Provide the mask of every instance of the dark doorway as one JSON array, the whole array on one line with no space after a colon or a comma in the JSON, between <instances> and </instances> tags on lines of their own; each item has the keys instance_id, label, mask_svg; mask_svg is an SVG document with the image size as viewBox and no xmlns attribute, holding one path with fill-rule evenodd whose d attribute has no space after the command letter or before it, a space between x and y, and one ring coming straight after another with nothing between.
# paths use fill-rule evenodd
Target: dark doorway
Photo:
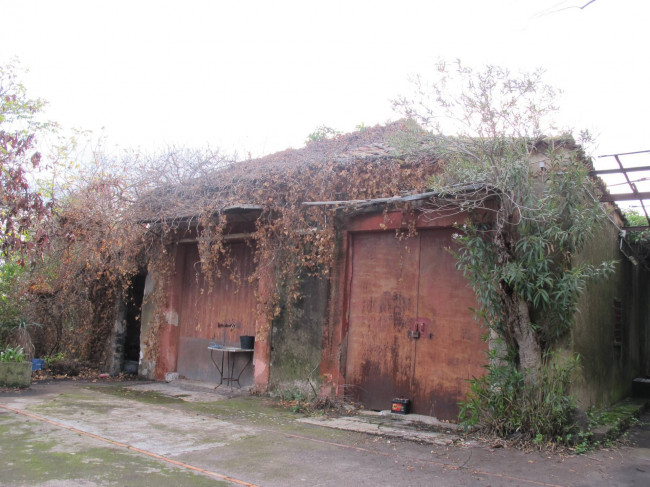
<instances>
[{"instance_id":1,"label":"dark doorway","mask_svg":"<svg viewBox=\"0 0 650 487\"><path fill-rule=\"evenodd\" d=\"M146 272L142 272L134 278L126 296L126 308L125 312L126 328L126 333L124 347L124 372L129 373L137 373L137 369L139 361L140 349L141 311L145 286Z\"/></svg>"}]
</instances>

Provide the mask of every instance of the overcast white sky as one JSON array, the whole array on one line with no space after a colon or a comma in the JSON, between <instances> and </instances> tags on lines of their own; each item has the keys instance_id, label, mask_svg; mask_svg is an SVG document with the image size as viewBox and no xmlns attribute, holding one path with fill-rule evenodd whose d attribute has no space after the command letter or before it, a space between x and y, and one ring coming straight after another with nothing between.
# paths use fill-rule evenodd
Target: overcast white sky
<instances>
[{"instance_id":1,"label":"overcast white sky","mask_svg":"<svg viewBox=\"0 0 650 487\"><path fill-rule=\"evenodd\" d=\"M30 72L25 81L31 96L49 99L48 117L65 125L97 130L104 126L110 144L149 150L170 145L219 147L255 156L302 145L307 134L323 124L348 132L358 124L373 125L398 117L391 111L390 99L409 91L408 76L429 72L437 58L458 59L470 65L499 64L516 71L545 67L548 81L565 91L561 104L566 125L593 130L599 139L596 155L650 149L648 119L650 112L649 26L650 0L597 0L580 10L590 0L562 0L294 1L136 1L60 1L1 0L0 64L16 56Z\"/></svg>"}]
</instances>

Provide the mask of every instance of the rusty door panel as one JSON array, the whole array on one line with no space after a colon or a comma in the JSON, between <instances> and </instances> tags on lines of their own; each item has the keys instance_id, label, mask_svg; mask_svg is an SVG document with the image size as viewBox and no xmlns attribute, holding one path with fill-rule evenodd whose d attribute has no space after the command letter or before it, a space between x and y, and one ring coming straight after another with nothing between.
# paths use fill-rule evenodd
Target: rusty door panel
<instances>
[{"instance_id":1,"label":"rusty door panel","mask_svg":"<svg viewBox=\"0 0 650 487\"><path fill-rule=\"evenodd\" d=\"M181 298L179 319L180 335L178 357L178 371L180 375L197 380L218 380L217 372L211 361L207 346L212 342L239 346L239 335L255 335L255 312L256 304L254 288L247 278L254 272L253 249L243 241L229 244L234 270L220 268L221 276L215 271L213 275L212 289L201 268L197 244L188 245L183 268L183 288L181 292Z\"/></svg>"},{"instance_id":2,"label":"rusty door panel","mask_svg":"<svg viewBox=\"0 0 650 487\"><path fill-rule=\"evenodd\" d=\"M347 393L370 409L387 409L395 395L407 394L411 386L413 343L407 338L407 329L416 316L417 276L417 264L419 249L419 239L415 238L399 241L393 233L353 234L352 251L352 265L350 289L349 328L347 352L346 381L349 387Z\"/></svg>"},{"instance_id":3,"label":"rusty door panel","mask_svg":"<svg viewBox=\"0 0 650 487\"><path fill-rule=\"evenodd\" d=\"M403 396L411 399L413 412L435 416L441 419L456 419L459 402L468 390L467 378L483 375L487 344L481 341L481 331L469 307L475 306L475 295L460 272L456 270L454 257L446 249L453 244L452 230L423 230L416 237L398 240L392 232L359 234L352 235L352 268L349 289L349 322L346 379L353 397L371 409L388 409L393 397Z\"/></svg>"},{"instance_id":4,"label":"rusty door panel","mask_svg":"<svg viewBox=\"0 0 650 487\"><path fill-rule=\"evenodd\" d=\"M412 397L414 412L434 416L440 419L456 419L458 412L458 403L468 391L467 379L484 374L486 343L481 340L482 330L474 319L470 307L476 307L475 295L468 282L455 267L455 257L446 249L453 245L452 230L423 230L420 235L420 276L418 308L419 316L428 318L430 325L416 342L415 361L416 362Z\"/></svg>"}]
</instances>

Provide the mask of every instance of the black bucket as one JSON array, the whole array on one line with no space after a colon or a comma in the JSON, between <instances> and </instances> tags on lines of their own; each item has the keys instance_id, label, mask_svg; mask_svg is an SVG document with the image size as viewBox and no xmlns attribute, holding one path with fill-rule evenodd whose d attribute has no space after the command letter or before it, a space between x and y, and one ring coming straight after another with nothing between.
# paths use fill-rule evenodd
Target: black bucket
<instances>
[{"instance_id":1,"label":"black bucket","mask_svg":"<svg viewBox=\"0 0 650 487\"><path fill-rule=\"evenodd\" d=\"M249 350L254 348L254 344L255 338L254 336L240 336L240 345L242 349Z\"/></svg>"}]
</instances>

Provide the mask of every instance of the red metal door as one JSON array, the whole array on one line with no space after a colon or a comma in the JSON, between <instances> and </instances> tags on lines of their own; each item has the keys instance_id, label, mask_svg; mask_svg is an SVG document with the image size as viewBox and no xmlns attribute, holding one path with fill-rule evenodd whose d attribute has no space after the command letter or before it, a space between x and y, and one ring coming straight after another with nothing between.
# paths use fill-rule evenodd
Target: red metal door
<instances>
[{"instance_id":1,"label":"red metal door","mask_svg":"<svg viewBox=\"0 0 650 487\"><path fill-rule=\"evenodd\" d=\"M346 383L350 385L349 392L353 398L371 409L385 409L390 407L391 399L397 395L407 395L411 388L414 343L406 336L409 326L416 316L418 278L417 265L419 250L419 238L398 240L392 232L385 233L357 234L353 236L352 270L350 290L349 323L347 354Z\"/></svg>"},{"instance_id":2,"label":"red metal door","mask_svg":"<svg viewBox=\"0 0 650 487\"><path fill-rule=\"evenodd\" d=\"M232 259L232 269L221 268L212 274L212 283L209 282L201 268L198 246L194 243L186 248L183 275L183 285L179 317L180 332L177 367L179 374L188 378L198 380L216 380L217 375L207 347L212 342L233 346L239 346L239 336L244 335L255 335L255 310L256 303L253 285L248 279L254 270L253 249L245 242L234 242L229 244L229 254Z\"/></svg>"},{"instance_id":3,"label":"red metal door","mask_svg":"<svg viewBox=\"0 0 650 487\"><path fill-rule=\"evenodd\" d=\"M453 244L451 230L425 230L415 237L399 240L392 232L356 234L352 238L352 251L346 379L354 398L370 409L389 409L392 398L402 396L412 400L412 412L435 416L441 419L455 419L458 411L457 403L467 391L466 379L483 374L485 344L480 339L481 331L470 310L475 304L475 297L467 282L456 268L454 258L446 249Z\"/></svg>"},{"instance_id":4,"label":"red metal door","mask_svg":"<svg viewBox=\"0 0 650 487\"><path fill-rule=\"evenodd\" d=\"M421 232L420 241L418 315L420 324L419 338L415 339L415 363L412 396L414 412L444 419L456 419L458 412L458 402L463 399L468 391L468 379L481 376L484 372L486 343L481 340L482 330L474 318L470 308L476 306L475 295L468 282L455 267L455 259L448 249L453 244L452 229L446 230L430 230Z\"/></svg>"}]
</instances>

